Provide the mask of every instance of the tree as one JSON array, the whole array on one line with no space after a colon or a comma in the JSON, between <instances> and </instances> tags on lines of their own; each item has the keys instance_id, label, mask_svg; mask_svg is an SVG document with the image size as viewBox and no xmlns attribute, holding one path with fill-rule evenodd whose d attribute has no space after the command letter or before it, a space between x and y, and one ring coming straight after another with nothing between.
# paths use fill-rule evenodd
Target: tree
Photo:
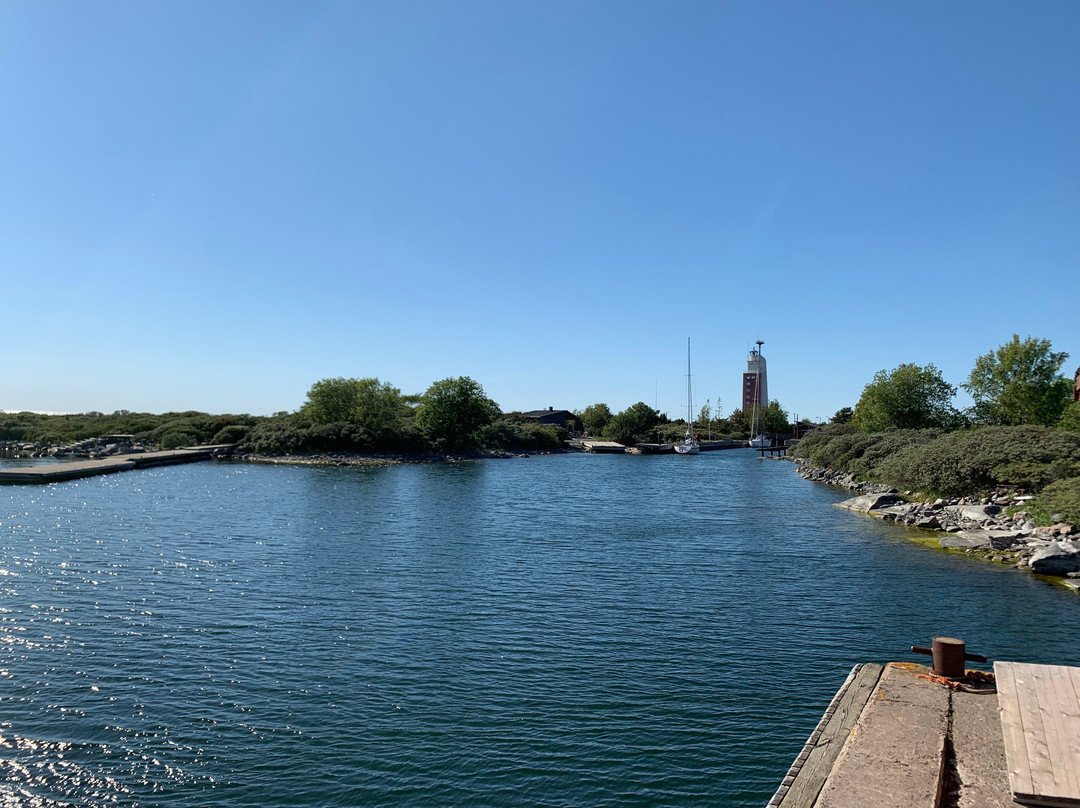
<instances>
[{"instance_id":1,"label":"tree","mask_svg":"<svg viewBox=\"0 0 1080 808\"><path fill-rule=\"evenodd\" d=\"M588 406L580 413L576 413L584 428L589 434L594 435L600 434L614 416L606 403L597 403Z\"/></svg>"},{"instance_id":2,"label":"tree","mask_svg":"<svg viewBox=\"0 0 1080 808\"><path fill-rule=\"evenodd\" d=\"M768 406L759 410L760 427L761 431L767 434L782 434L791 432L791 426L787 412L782 409L778 401L774 399L770 401Z\"/></svg>"},{"instance_id":3,"label":"tree","mask_svg":"<svg viewBox=\"0 0 1080 808\"><path fill-rule=\"evenodd\" d=\"M375 434L396 421L401 414L403 402L400 390L375 378L356 379L340 377L320 380L312 386L307 395L307 401L300 411L314 422L323 424L346 422L360 425Z\"/></svg>"},{"instance_id":4,"label":"tree","mask_svg":"<svg viewBox=\"0 0 1080 808\"><path fill-rule=\"evenodd\" d=\"M829 423L840 424L846 424L851 422L854 414L852 407L844 407L840 409L830 418Z\"/></svg>"},{"instance_id":5,"label":"tree","mask_svg":"<svg viewBox=\"0 0 1080 808\"><path fill-rule=\"evenodd\" d=\"M615 441L627 445L632 445L646 438L662 420L660 413L643 402L638 402L612 418L605 430L605 435Z\"/></svg>"},{"instance_id":6,"label":"tree","mask_svg":"<svg viewBox=\"0 0 1080 808\"><path fill-rule=\"evenodd\" d=\"M962 385L975 400L974 413L976 420L989 424L1012 425L1028 424L1051 425L1058 421L1070 400L1073 387L1072 382L1058 373L1068 353L1051 351L1051 341L1029 337L1022 341L1015 333L1011 340L994 351L978 357L966 383Z\"/></svg>"},{"instance_id":7,"label":"tree","mask_svg":"<svg viewBox=\"0 0 1080 808\"><path fill-rule=\"evenodd\" d=\"M452 450L472 449L476 447L480 430L494 420L500 413L499 407L491 399L487 398L481 385L468 377L451 377L432 384L422 397L422 402L417 412L417 423L431 434L433 441L444 448Z\"/></svg>"},{"instance_id":8,"label":"tree","mask_svg":"<svg viewBox=\"0 0 1080 808\"><path fill-rule=\"evenodd\" d=\"M1058 428L1073 432L1080 433L1080 401L1073 401L1068 403L1062 415L1057 424Z\"/></svg>"},{"instance_id":9,"label":"tree","mask_svg":"<svg viewBox=\"0 0 1080 808\"><path fill-rule=\"evenodd\" d=\"M853 420L863 432L880 432L896 429L916 429L936 427L953 427L957 422L959 415L951 403L957 389L944 380L939 370L932 364L923 367L913 364L903 364L890 371L882 370L876 373L872 382L866 385L853 413Z\"/></svg>"}]
</instances>

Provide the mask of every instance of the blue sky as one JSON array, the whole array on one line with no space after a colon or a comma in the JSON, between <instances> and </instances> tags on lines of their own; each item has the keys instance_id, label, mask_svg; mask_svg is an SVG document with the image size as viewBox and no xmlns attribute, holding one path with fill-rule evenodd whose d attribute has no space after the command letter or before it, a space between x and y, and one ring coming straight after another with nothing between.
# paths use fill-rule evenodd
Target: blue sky
<instances>
[{"instance_id":1,"label":"blue sky","mask_svg":"<svg viewBox=\"0 0 1080 808\"><path fill-rule=\"evenodd\" d=\"M1031 2L466 2L9 2L0 8L0 280L4 314L0 408L53 411L178 410L267 413L298 408L312 382L330 376L377 377L411 393L447 376L473 376L504 409L577 408L602 400L618 411L641 399L676 416L685 404L685 339L693 339L695 398L736 406L747 347L760 337L769 363L770 391L793 415L822 418L855 401L876 370L932 362L959 385L977 357L1018 334L1046 338L1080 365L1080 48L1080 3L1070 0Z\"/></svg>"}]
</instances>

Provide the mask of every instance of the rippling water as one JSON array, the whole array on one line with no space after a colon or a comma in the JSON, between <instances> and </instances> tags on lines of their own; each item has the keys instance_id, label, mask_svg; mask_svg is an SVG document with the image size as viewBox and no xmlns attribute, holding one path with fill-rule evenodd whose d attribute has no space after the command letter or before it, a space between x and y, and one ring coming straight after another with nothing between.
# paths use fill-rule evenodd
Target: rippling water
<instances>
[{"instance_id":1,"label":"rippling water","mask_svg":"<svg viewBox=\"0 0 1080 808\"><path fill-rule=\"evenodd\" d=\"M853 663L912 658L906 647L948 633L993 658L1080 665L1075 635L1080 598L1029 576L919 547L904 529L828 507L845 494L800 480L792 466L737 451L679 457L562 455L529 459L363 469L201 464L139 471L49 486L0 488L0 805L310 806L763 806Z\"/></svg>"}]
</instances>

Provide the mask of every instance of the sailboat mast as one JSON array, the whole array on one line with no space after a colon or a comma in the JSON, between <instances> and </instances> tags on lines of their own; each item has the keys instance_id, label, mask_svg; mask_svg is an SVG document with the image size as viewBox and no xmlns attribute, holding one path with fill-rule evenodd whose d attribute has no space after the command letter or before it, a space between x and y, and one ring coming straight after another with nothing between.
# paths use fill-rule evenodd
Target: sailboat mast
<instances>
[{"instance_id":1,"label":"sailboat mast","mask_svg":"<svg viewBox=\"0 0 1080 808\"><path fill-rule=\"evenodd\" d=\"M688 336L687 361L687 403L688 411L687 424L688 434L692 427L692 399L691 376L690 338Z\"/></svg>"}]
</instances>

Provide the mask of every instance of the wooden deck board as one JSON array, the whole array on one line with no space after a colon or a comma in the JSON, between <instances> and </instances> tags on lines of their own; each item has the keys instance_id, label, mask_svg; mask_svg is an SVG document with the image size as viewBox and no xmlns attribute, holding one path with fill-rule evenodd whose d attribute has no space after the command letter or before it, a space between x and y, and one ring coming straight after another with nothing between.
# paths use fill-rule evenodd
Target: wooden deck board
<instances>
[{"instance_id":1,"label":"wooden deck board","mask_svg":"<svg viewBox=\"0 0 1080 808\"><path fill-rule=\"evenodd\" d=\"M1080 673L1080 669L1060 666L997 662L994 667L997 675L1003 737L1009 766L1010 787L1019 801L1048 806L1080 806Z\"/></svg>"},{"instance_id":2,"label":"wooden deck board","mask_svg":"<svg viewBox=\"0 0 1080 808\"><path fill-rule=\"evenodd\" d=\"M830 706L789 772L789 777L768 805L780 808L809 808L813 806L846 741L879 681L883 668L881 664L868 663L855 668L847 681Z\"/></svg>"}]
</instances>

